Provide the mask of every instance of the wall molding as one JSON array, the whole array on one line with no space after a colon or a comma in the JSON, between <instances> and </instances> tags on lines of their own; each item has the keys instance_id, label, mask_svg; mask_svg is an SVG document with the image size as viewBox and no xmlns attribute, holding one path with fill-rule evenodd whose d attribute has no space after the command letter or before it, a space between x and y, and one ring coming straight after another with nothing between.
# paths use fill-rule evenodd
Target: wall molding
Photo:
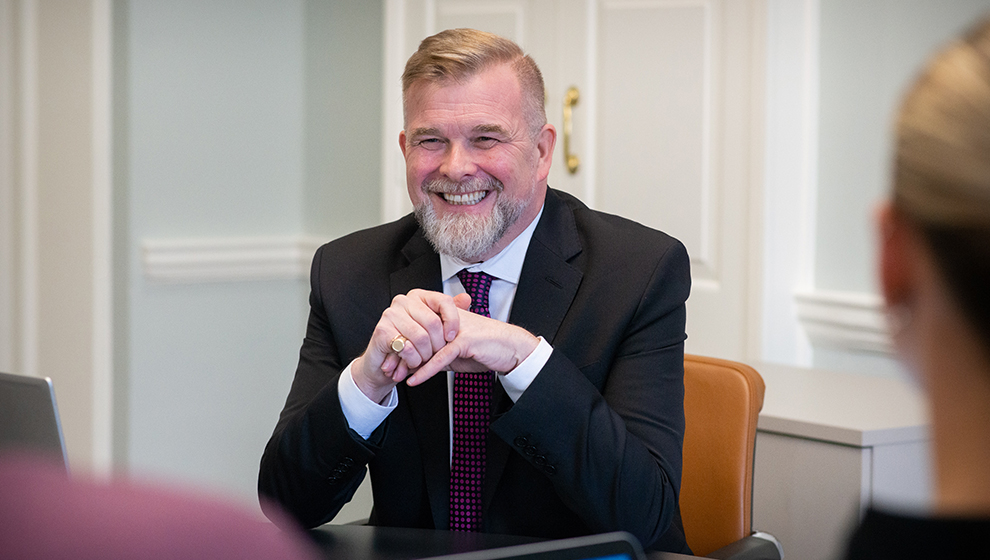
<instances>
[{"instance_id":1,"label":"wall molding","mask_svg":"<svg viewBox=\"0 0 990 560\"><path fill-rule=\"evenodd\" d=\"M819 0L766 0L766 59L763 162L763 188L760 212L762 274L759 279L760 301L759 357L763 360L810 367L813 361L812 348L796 312L795 291L814 292L815 277L817 177L820 54L819 50L820 18Z\"/></svg>"},{"instance_id":2,"label":"wall molding","mask_svg":"<svg viewBox=\"0 0 990 560\"><path fill-rule=\"evenodd\" d=\"M17 259L17 228L15 224L18 214L16 206L14 170L18 165L15 148L16 137L14 130L19 123L14 110L16 96L17 62L15 55L15 36L17 26L13 19L15 14L13 0L0 0L0 370L13 372L18 370L15 357L18 351L16 334L18 330L16 310L18 305L16 289L19 266Z\"/></svg>"},{"instance_id":3,"label":"wall molding","mask_svg":"<svg viewBox=\"0 0 990 560\"><path fill-rule=\"evenodd\" d=\"M92 214L93 318L92 322L93 372L92 452L94 471L103 475L110 475L113 465L113 406L114 402L113 339L113 254L112 121L112 4L110 0L92 0L92 161Z\"/></svg>"},{"instance_id":4,"label":"wall molding","mask_svg":"<svg viewBox=\"0 0 990 560\"><path fill-rule=\"evenodd\" d=\"M879 295L859 292L819 291L795 293L795 300L799 322L808 336L813 346L824 346L849 351L864 351L892 355L892 345L882 299Z\"/></svg>"},{"instance_id":5,"label":"wall molding","mask_svg":"<svg viewBox=\"0 0 990 560\"><path fill-rule=\"evenodd\" d=\"M327 241L323 238L302 235L298 236L168 239L144 239L141 244L141 260L143 273L148 281L156 283L187 283L232 282L287 279L308 280L312 258L319 246Z\"/></svg>"},{"instance_id":6,"label":"wall molding","mask_svg":"<svg viewBox=\"0 0 990 560\"><path fill-rule=\"evenodd\" d=\"M39 155L38 144L39 140L38 75L39 71L38 48L38 8L36 0L27 0L21 4L17 24L20 28L20 35L17 40L19 49L17 97L20 104L19 136L15 141L20 152L17 163L19 171L15 188L20 197L19 210L22 218L18 225L19 248L18 311L19 344L20 348L19 373L31 376L38 376L39 330L40 299L39 294L39 233L38 198L39 184L38 171Z\"/></svg>"},{"instance_id":7,"label":"wall molding","mask_svg":"<svg viewBox=\"0 0 990 560\"><path fill-rule=\"evenodd\" d=\"M383 74L381 163L382 169L381 198L382 202L381 219L383 223L393 221L408 213L412 209L406 190L405 163L397 147L398 131L403 129L403 116L401 86L398 78L403 72L406 60L411 53L407 53L405 45L407 40L406 27L407 0L385 0L384 55Z\"/></svg>"}]
</instances>

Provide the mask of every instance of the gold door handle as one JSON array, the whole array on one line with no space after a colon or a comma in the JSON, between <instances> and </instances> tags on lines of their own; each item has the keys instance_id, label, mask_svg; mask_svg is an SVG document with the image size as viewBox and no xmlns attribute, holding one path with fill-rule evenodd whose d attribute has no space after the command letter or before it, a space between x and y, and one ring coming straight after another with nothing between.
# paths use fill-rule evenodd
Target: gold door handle
<instances>
[{"instance_id":1,"label":"gold door handle","mask_svg":"<svg viewBox=\"0 0 990 560\"><path fill-rule=\"evenodd\" d=\"M577 171L580 163L579 157L571 152L571 140L573 124L572 121L572 107L578 103L579 99L579 90L574 85L566 91L563 101L563 146L565 163L569 173L574 175Z\"/></svg>"}]
</instances>

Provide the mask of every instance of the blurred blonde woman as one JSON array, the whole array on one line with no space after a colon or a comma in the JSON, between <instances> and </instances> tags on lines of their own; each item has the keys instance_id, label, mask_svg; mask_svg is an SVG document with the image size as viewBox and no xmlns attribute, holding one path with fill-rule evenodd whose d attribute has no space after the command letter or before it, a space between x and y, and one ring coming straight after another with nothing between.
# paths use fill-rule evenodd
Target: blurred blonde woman
<instances>
[{"instance_id":1,"label":"blurred blonde woman","mask_svg":"<svg viewBox=\"0 0 990 560\"><path fill-rule=\"evenodd\" d=\"M896 154L892 200L877 213L880 238L879 273L899 357L924 388L930 401L934 453L935 497L931 516L922 517L870 510L854 536L849 549L850 559L990 557L990 18L942 51L929 63L906 97L897 122Z\"/></svg>"}]
</instances>

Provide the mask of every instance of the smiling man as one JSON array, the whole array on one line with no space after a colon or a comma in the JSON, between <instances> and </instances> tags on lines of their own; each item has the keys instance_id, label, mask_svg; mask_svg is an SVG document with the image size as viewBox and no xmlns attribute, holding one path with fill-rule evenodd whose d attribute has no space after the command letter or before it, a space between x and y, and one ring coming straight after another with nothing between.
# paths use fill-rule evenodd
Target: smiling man
<instances>
[{"instance_id":1,"label":"smiling man","mask_svg":"<svg viewBox=\"0 0 990 560\"><path fill-rule=\"evenodd\" d=\"M498 253L533 221L542 206L555 138L555 129L540 120L526 121L519 81L513 68L502 64L462 82L445 85L422 81L410 83L406 91L406 129L400 135L399 142L407 163L407 184L417 217L428 238L439 251L469 261L482 261Z\"/></svg>"},{"instance_id":2,"label":"smiling man","mask_svg":"<svg viewBox=\"0 0 990 560\"><path fill-rule=\"evenodd\" d=\"M545 119L543 81L535 62L510 41L481 31L447 30L424 40L402 75L405 126L399 137L414 215L327 243L313 257L310 319L292 389L261 462L259 492L276 500L308 527L331 521L370 470L374 500L370 524L490 532L557 538L617 530L633 532L647 548L688 553L678 508L683 431L683 350L686 299L691 285L685 248L670 236L621 218L593 211L571 196L547 187L557 131Z\"/></svg>"}]
</instances>

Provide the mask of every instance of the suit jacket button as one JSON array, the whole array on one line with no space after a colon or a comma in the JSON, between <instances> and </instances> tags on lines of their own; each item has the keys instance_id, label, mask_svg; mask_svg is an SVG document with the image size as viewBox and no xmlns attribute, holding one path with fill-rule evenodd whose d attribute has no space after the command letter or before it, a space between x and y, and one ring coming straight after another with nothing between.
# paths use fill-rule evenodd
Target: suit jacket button
<instances>
[{"instance_id":1,"label":"suit jacket button","mask_svg":"<svg viewBox=\"0 0 990 560\"><path fill-rule=\"evenodd\" d=\"M348 467L352 466L354 462L352 458L348 457L344 457L341 461L342 464Z\"/></svg>"},{"instance_id":2,"label":"suit jacket button","mask_svg":"<svg viewBox=\"0 0 990 560\"><path fill-rule=\"evenodd\" d=\"M552 465L547 465L543 467L544 472L551 476L555 474L556 470L554 466Z\"/></svg>"},{"instance_id":3,"label":"suit jacket button","mask_svg":"<svg viewBox=\"0 0 990 560\"><path fill-rule=\"evenodd\" d=\"M538 455L534 457L534 463L538 466L543 466L547 465L547 461L544 455Z\"/></svg>"},{"instance_id":4,"label":"suit jacket button","mask_svg":"<svg viewBox=\"0 0 990 560\"><path fill-rule=\"evenodd\" d=\"M518 447L526 447L529 443L528 439L523 436L519 436L514 439L514 444Z\"/></svg>"},{"instance_id":5,"label":"suit jacket button","mask_svg":"<svg viewBox=\"0 0 990 560\"><path fill-rule=\"evenodd\" d=\"M528 456L532 457L537 454L537 448L534 446L528 446L524 448L524 453Z\"/></svg>"}]
</instances>

